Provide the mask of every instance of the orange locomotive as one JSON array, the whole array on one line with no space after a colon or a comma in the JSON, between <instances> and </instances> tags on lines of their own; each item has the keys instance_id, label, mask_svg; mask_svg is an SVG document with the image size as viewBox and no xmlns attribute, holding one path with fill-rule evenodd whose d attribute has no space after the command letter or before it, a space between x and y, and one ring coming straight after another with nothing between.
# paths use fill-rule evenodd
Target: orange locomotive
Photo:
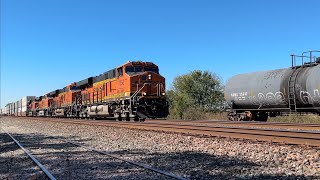
<instances>
[{"instance_id":1,"label":"orange locomotive","mask_svg":"<svg viewBox=\"0 0 320 180\"><path fill-rule=\"evenodd\" d=\"M112 117L118 120L136 120L148 118L163 118L168 116L168 105L165 92L165 78L160 75L159 72L158 66L150 62L145 62L137 61L135 62L128 62L125 64L95 77L90 77L81 81L73 83L60 90L56 90L45 95L41 101L34 100L31 104L30 109L31 115L57 117L91 118L102 117ZM42 105L41 109L36 109L37 102Z\"/></svg>"}]
</instances>

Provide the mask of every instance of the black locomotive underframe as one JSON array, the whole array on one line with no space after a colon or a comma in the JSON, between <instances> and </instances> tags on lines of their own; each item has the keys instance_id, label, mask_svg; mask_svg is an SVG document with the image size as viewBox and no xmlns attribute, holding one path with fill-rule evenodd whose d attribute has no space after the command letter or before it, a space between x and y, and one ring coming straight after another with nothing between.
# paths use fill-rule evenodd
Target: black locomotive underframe
<instances>
[{"instance_id":1,"label":"black locomotive underframe","mask_svg":"<svg viewBox=\"0 0 320 180\"><path fill-rule=\"evenodd\" d=\"M153 97L149 98L145 98L143 97L133 103L131 100L131 107L130 104L130 99L115 99L104 102L95 103L89 104L75 104L63 107L53 108L47 108L40 111L44 111L44 116L49 117L60 117L83 118L93 118L97 117L104 118L116 118L120 120L126 119L127 120L130 118L136 119L138 118L142 119L149 118L164 118L168 116L169 112L169 108L168 103L165 98L157 98ZM96 115L87 115L87 107L98 106L100 105L108 105L110 109L109 115L104 116ZM65 112L61 115L56 115L55 112L56 109L60 109ZM32 116L38 116L38 112L41 110L37 110L36 112L32 112Z\"/></svg>"}]
</instances>

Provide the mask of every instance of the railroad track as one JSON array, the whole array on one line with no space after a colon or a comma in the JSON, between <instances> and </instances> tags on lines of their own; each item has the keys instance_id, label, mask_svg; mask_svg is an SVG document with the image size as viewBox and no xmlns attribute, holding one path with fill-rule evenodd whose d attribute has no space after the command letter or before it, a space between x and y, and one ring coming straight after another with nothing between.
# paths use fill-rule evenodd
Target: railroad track
<instances>
[{"instance_id":1,"label":"railroad track","mask_svg":"<svg viewBox=\"0 0 320 180\"><path fill-rule=\"evenodd\" d=\"M160 120L148 119L144 122L144 124L149 123L166 123L177 124L188 124L192 125L194 124L199 125L199 124L223 126L242 127L264 128L277 129L282 129L286 130L290 129L297 130L316 131L320 131L320 123L294 123L272 122L268 122L246 121L228 121L222 120L224 121L206 120L164 120L166 119ZM108 122L110 120L97 120L100 121L104 121ZM27 117L30 118L40 118L38 117ZM59 119L69 119L67 118L58 118ZM85 120L91 122L93 121L91 120ZM75 121L80 119L74 119L74 121ZM20 117L15 117L18 118L22 118ZM57 118L53 118L53 119L57 119ZM49 118L44 118L47 119Z\"/></svg>"},{"instance_id":2,"label":"railroad track","mask_svg":"<svg viewBox=\"0 0 320 180\"><path fill-rule=\"evenodd\" d=\"M166 120L168 121L160 120L151 120L147 121L156 122L176 123L183 124L207 124L209 125L214 124L228 126L250 127L268 128L287 129L306 130L311 130L320 131L320 124L310 123L289 123L275 122L271 122L243 121L223 121L203 120L191 120L187 121L179 120Z\"/></svg>"},{"instance_id":3,"label":"railroad track","mask_svg":"<svg viewBox=\"0 0 320 180\"><path fill-rule=\"evenodd\" d=\"M84 146L79 143L72 141L65 140L60 138L52 137L53 138L58 139L63 141L74 145L80 147L84 148L90 151L91 151L114 158L128 163L139 167L148 170L161 174L174 179L183 180L187 180L187 179L176 175L159 169L157 169L145 164L122 158L121 157L114 154L102 151L97 150L93 148Z\"/></svg>"},{"instance_id":4,"label":"railroad track","mask_svg":"<svg viewBox=\"0 0 320 180\"><path fill-rule=\"evenodd\" d=\"M264 128L234 127L221 126L207 125L185 124L180 124L169 122L155 122L149 121L144 123L126 122L102 121L94 121L70 119L59 119L37 118L29 118L41 121L45 121L78 124L100 126L110 126L117 127L134 128L143 130L166 131L164 132L180 133L194 135L202 135L219 137L239 139L244 139L257 141L261 141L281 143L287 144L298 145L305 145L317 147L320 147L320 131L290 130L284 130Z\"/></svg>"},{"instance_id":5,"label":"railroad track","mask_svg":"<svg viewBox=\"0 0 320 180\"><path fill-rule=\"evenodd\" d=\"M9 133L2 128L1 128L16 144L16 145L20 147L34 163L42 170L48 179L52 180L56 180L56 178L41 164L39 160L32 155L27 149L23 147L21 143L17 140Z\"/></svg>"},{"instance_id":6,"label":"railroad track","mask_svg":"<svg viewBox=\"0 0 320 180\"><path fill-rule=\"evenodd\" d=\"M74 141L70 141L62 138L52 136L48 136L45 138L57 139L55 140L61 141L67 144L85 149L89 152L91 152L102 155L109 158L118 160L144 170L151 171L156 173L162 175L162 179L164 177L172 179L185 180L187 180L184 178L176 175L156 168L154 168L148 165L130 160L121 157L112 153L103 151L97 150L93 148L85 146L82 144L78 142ZM32 155L27 149L28 148L23 147L21 142L20 142L10 134L4 130L21 149L33 160L35 164L37 164L50 180L54 180L59 176L54 177L53 174L57 173L55 172L50 172L41 164L39 160ZM44 154L42 153L35 153L39 155ZM53 146L52 142L49 146ZM64 149L64 151L68 151L70 150ZM48 165L48 161L46 166L50 166L52 165ZM67 157L71 158L71 157L67 155ZM29 144L30 147L30 143L25 143ZM53 156L55 155L51 155L49 156ZM60 177L61 173L59 173ZM78 152L80 151L75 151ZM53 152L56 153L58 152Z\"/></svg>"}]
</instances>

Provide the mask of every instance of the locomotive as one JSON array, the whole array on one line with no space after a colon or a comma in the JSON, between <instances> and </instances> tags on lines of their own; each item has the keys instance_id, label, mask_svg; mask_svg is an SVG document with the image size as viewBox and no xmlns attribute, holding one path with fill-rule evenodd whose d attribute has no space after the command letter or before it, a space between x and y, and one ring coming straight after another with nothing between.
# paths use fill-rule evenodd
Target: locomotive
<instances>
[{"instance_id":1,"label":"locomotive","mask_svg":"<svg viewBox=\"0 0 320 180\"><path fill-rule=\"evenodd\" d=\"M267 71L250 73L237 75L229 79L225 88L225 97L226 101L231 108L229 115L229 119L235 121L251 120L262 121L267 121L268 117L273 117L284 114L295 113L315 113L320 115L320 57L314 56L319 54L320 51L308 51L303 53L300 55L291 55L292 64L290 68ZM301 64L297 66L297 62L301 62Z\"/></svg>"},{"instance_id":2,"label":"locomotive","mask_svg":"<svg viewBox=\"0 0 320 180\"><path fill-rule=\"evenodd\" d=\"M78 82L74 82L61 89L58 89L29 101L29 107L27 111L28 116L60 117L77 118L114 118L118 120L128 120L142 121L147 118L164 118L168 116L169 112L169 107L166 99L165 82L165 78L159 74L159 70L158 66L151 62L136 61L132 62L130 61L122 65L97 76L84 79Z\"/></svg>"}]
</instances>

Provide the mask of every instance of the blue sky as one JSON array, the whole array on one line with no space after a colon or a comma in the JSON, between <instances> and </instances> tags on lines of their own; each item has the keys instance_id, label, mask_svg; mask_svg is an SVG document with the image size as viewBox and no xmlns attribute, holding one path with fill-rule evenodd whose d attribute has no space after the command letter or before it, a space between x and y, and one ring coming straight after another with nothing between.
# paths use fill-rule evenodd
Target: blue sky
<instances>
[{"instance_id":1,"label":"blue sky","mask_svg":"<svg viewBox=\"0 0 320 180\"><path fill-rule=\"evenodd\" d=\"M209 0L161 0L156 1L108 0L1 0L1 108L8 102L17 100L26 95L41 95L87 77L97 75L130 60L138 60L151 61L159 65L161 74L166 77L168 88L172 83L174 77L197 69L215 72L225 81L232 76L240 73L280 68L290 66L290 54L313 49L319 49L320 35L319 11L320 1L316 0L303 1L299 0L223 0L219 1Z\"/></svg>"}]
</instances>

